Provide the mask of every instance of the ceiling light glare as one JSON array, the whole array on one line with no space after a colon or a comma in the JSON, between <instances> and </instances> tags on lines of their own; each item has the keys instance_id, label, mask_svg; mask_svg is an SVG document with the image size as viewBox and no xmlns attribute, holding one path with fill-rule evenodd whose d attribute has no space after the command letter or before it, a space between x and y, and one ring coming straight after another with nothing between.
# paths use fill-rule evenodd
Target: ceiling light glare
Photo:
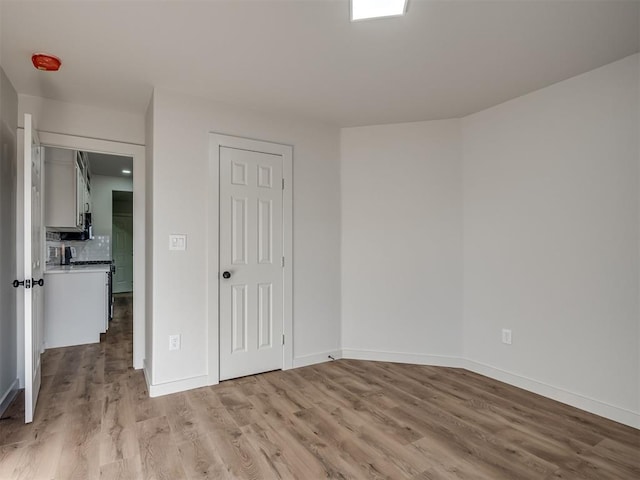
<instances>
[{"instance_id":1,"label":"ceiling light glare","mask_svg":"<svg viewBox=\"0 0 640 480\"><path fill-rule=\"evenodd\" d=\"M131 170L125 169L123 169L122 172L124 174L131 174Z\"/></svg>"},{"instance_id":2,"label":"ceiling light glare","mask_svg":"<svg viewBox=\"0 0 640 480\"><path fill-rule=\"evenodd\" d=\"M397 16L404 15L406 8L407 0L351 0L351 20L354 21L375 18Z\"/></svg>"}]
</instances>

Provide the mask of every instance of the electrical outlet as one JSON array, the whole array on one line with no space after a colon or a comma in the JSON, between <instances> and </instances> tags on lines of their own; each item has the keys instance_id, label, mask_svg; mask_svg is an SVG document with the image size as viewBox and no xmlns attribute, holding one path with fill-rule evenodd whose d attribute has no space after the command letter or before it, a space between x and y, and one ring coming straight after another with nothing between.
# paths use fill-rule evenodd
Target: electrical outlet
<instances>
[{"instance_id":1,"label":"electrical outlet","mask_svg":"<svg viewBox=\"0 0 640 480\"><path fill-rule=\"evenodd\" d=\"M169 350L178 350L181 348L180 343L181 345L181 336L179 335L170 335L169 338Z\"/></svg>"},{"instance_id":2,"label":"electrical outlet","mask_svg":"<svg viewBox=\"0 0 640 480\"><path fill-rule=\"evenodd\" d=\"M512 344L512 331L509 329L502 329L502 343L510 345Z\"/></svg>"}]
</instances>

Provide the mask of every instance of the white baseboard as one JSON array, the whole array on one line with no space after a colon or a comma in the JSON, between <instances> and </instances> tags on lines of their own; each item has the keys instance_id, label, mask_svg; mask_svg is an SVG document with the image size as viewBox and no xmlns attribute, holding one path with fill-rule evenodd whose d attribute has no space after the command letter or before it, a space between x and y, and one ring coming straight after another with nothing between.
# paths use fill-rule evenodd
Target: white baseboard
<instances>
[{"instance_id":1,"label":"white baseboard","mask_svg":"<svg viewBox=\"0 0 640 480\"><path fill-rule=\"evenodd\" d=\"M379 351L348 349L343 349L341 357L347 359L351 359L405 363L456 368L462 368L543 396L594 414L635 428L640 429L640 413L625 409L588 397L523 376L509 372L478 362L460 357Z\"/></svg>"},{"instance_id":2,"label":"white baseboard","mask_svg":"<svg viewBox=\"0 0 640 480\"><path fill-rule=\"evenodd\" d=\"M543 396L614 421L636 428L640 430L640 413L625 409L579 394L520 375L508 372L482 363L467 359L463 359L463 368L468 370L503 382Z\"/></svg>"},{"instance_id":3,"label":"white baseboard","mask_svg":"<svg viewBox=\"0 0 640 480\"><path fill-rule=\"evenodd\" d=\"M19 390L19 380L20 379L16 378L9 387L2 395L0 398L0 417L2 416L8 407L14 399Z\"/></svg>"},{"instance_id":4,"label":"white baseboard","mask_svg":"<svg viewBox=\"0 0 640 480\"><path fill-rule=\"evenodd\" d=\"M153 385L147 384L150 397L156 397L203 387L210 385L208 375L202 375L194 377Z\"/></svg>"},{"instance_id":5,"label":"white baseboard","mask_svg":"<svg viewBox=\"0 0 640 480\"><path fill-rule=\"evenodd\" d=\"M433 355L410 353L406 353L386 351L378 351L355 349L342 349L342 358L348 359L367 360L400 363L405 363L423 365L459 368L463 368L463 361L459 357L438 355Z\"/></svg>"},{"instance_id":6,"label":"white baseboard","mask_svg":"<svg viewBox=\"0 0 640 480\"><path fill-rule=\"evenodd\" d=\"M330 351L322 352L319 353L295 357L293 363L293 368L298 368L315 364L331 361L330 356L337 360L337 359L342 358L340 350L334 350Z\"/></svg>"}]
</instances>

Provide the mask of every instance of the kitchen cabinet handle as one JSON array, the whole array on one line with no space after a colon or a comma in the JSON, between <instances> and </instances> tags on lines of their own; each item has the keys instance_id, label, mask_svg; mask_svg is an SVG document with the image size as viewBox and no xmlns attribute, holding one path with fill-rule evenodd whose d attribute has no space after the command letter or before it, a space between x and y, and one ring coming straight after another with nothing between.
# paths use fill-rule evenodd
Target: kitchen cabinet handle
<instances>
[{"instance_id":1,"label":"kitchen cabinet handle","mask_svg":"<svg viewBox=\"0 0 640 480\"><path fill-rule=\"evenodd\" d=\"M44 278L42 278L38 280L32 279L32 285L33 287L38 286L42 287L44 284Z\"/></svg>"}]
</instances>

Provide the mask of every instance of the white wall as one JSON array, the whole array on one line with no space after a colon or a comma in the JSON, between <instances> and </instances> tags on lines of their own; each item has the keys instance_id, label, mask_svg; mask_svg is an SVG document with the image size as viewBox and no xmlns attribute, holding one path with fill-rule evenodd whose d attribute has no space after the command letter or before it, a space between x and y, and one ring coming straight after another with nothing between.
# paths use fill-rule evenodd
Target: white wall
<instances>
[{"instance_id":1,"label":"white wall","mask_svg":"<svg viewBox=\"0 0 640 480\"><path fill-rule=\"evenodd\" d=\"M113 206L112 195L113 191L133 191L133 178L117 177L98 175L92 175L91 179L92 215L93 235L108 235L111 239L112 231L112 222Z\"/></svg>"},{"instance_id":2,"label":"white wall","mask_svg":"<svg viewBox=\"0 0 640 480\"><path fill-rule=\"evenodd\" d=\"M353 358L368 358L437 363L439 356L460 356L462 349L462 214L460 127L458 119L341 129L342 262L342 344L345 356Z\"/></svg>"},{"instance_id":3,"label":"white wall","mask_svg":"<svg viewBox=\"0 0 640 480\"><path fill-rule=\"evenodd\" d=\"M207 340L209 311L217 312L216 294L207 287L208 257L218 252L207 252L207 197L210 186L208 178L209 131L294 145L294 232L294 355L298 364L318 358L326 359L326 353L335 353L339 347L340 323L340 294L339 133L337 128L298 119L237 109L203 99L156 90L154 94L153 117L153 240L154 244L153 325L153 385L208 375L207 367L208 355L218 356L217 346L208 352ZM168 252L168 236L171 232L188 234L186 252ZM168 352L168 335L182 334L182 349Z\"/></svg>"},{"instance_id":4,"label":"white wall","mask_svg":"<svg viewBox=\"0 0 640 480\"><path fill-rule=\"evenodd\" d=\"M0 67L0 252L16 252L16 196L17 154L16 137L18 100L16 91ZM17 388L18 367L16 294L17 290L12 287L11 283L17 276L15 255L4 255L0 265L0 417L11 396L11 392Z\"/></svg>"},{"instance_id":5,"label":"white wall","mask_svg":"<svg viewBox=\"0 0 640 480\"><path fill-rule=\"evenodd\" d=\"M145 145L145 129L144 116L136 114L83 105L75 104L28 95L20 94L19 99L18 125L23 127L23 121L24 113L29 113L33 115L36 128L41 131L108 140Z\"/></svg>"},{"instance_id":6,"label":"white wall","mask_svg":"<svg viewBox=\"0 0 640 480\"><path fill-rule=\"evenodd\" d=\"M639 312L639 235L638 54L463 119L464 156L464 352L469 359L489 367L485 372L499 376L501 371L512 375L511 381L524 384L541 392L628 422L630 412L640 413ZM501 345L500 329L513 329L513 345Z\"/></svg>"}]
</instances>

